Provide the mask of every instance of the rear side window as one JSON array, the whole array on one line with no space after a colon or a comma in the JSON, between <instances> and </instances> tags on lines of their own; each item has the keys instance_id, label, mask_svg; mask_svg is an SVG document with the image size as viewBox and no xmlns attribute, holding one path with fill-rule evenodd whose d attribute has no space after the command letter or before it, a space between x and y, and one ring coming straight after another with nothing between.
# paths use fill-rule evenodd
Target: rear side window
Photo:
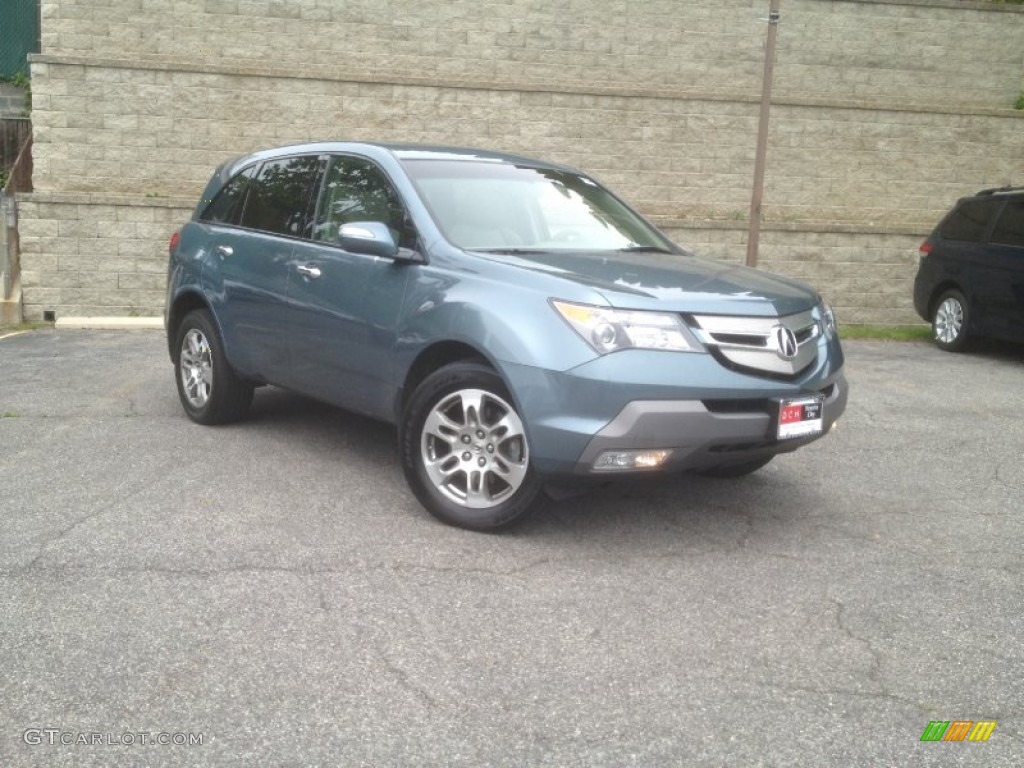
<instances>
[{"instance_id":1,"label":"rear side window","mask_svg":"<svg viewBox=\"0 0 1024 768\"><path fill-rule=\"evenodd\" d=\"M991 238L992 242L1012 246L1024 247L1024 200L1010 200L1006 205L996 224Z\"/></svg>"},{"instance_id":2,"label":"rear side window","mask_svg":"<svg viewBox=\"0 0 1024 768\"><path fill-rule=\"evenodd\" d=\"M963 203L941 224L940 233L944 239L972 242L980 242L984 236L989 222L994 212L997 201L992 199L968 201Z\"/></svg>"},{"instance_id":3,"label":"rear side window","mask_svg":"<svg viewBox=\"0 0 1024 768\"><path fill-rule=\"evenodd\" d=\"M299 237L307 233L308 211L318 167L317 156L300 156L269 161L264 164L250 187L242 220L243 226L272 233Z\"/></svg>"},{"instance_id":4,"label":"rear side window","mask_svg":"<svg viewBox=\"0 0 1024 768\"><path fill-rule=\"evenodd\" d=\"M237 223L241 211L241 207L245 193L256 166L250 166L237 174L225 185L206 208L200 216L201 220L216 223Z\"/></svg>"}]
</instances>

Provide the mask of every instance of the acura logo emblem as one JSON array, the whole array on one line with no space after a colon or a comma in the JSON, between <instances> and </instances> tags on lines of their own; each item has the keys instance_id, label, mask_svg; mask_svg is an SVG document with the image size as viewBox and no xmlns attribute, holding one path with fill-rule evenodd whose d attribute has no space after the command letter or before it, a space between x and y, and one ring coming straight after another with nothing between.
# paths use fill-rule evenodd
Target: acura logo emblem
<instances>
[{"instance_id":1,"label":"acura logo emblem","mask_svg":"<svg viewBox=\"0 0 1024 768\"><path fill-rule=\"evenodd\" d=\"M797 339L793 331L785 326L777 325L772 330L773 337L777 354L782 360L791 360L796 357L798 349Z\"/></svg>"}]
</instances>

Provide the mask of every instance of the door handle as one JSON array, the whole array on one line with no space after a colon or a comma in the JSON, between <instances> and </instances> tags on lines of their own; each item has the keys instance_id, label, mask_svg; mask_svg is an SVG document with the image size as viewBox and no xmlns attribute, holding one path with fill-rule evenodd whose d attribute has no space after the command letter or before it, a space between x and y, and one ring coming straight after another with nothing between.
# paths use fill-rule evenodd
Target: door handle
<instances>
[{"instance_id":1,"label":"door handle","mask_svg":"<svg viewBox=\"0 0 1024 768\"><path fill-rule=\"evenodd\" d=\"M233 249L231 246L223 245L219 245L215 248L218 254L223 257L229 257L233 255Z\"/></svg>"},{"instance_id":2,"label":"door handle","mask_svg":"<svg viewBox=\"0 0 1024 768\"><path fill-rule=\"evenodd\" d=\"M321 271L318 267L310 265L298 265L296 268L299 273L304 276L310 278L319 278L321 275Z\"/></svg>"}]
</instances>

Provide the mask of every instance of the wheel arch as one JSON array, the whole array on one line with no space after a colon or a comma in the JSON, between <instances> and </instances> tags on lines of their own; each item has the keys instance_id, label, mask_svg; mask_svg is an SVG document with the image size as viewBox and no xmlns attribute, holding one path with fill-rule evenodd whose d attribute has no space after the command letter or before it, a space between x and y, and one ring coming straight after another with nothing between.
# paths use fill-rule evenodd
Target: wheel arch
<instances>
[{"instance_id":1,"label":"wheel arch","mask_svg":"<svg viewBox=\"0 0 1024 768\"><path fill-rule=\"evenodd\" d=\"M965 297L965 301L969 299L963 285L956 281L948 278L936 284L931 293L928 304L929 322L933 319L939 300L943 294L950 290L955 290L960 292Z\"/></svg>"},{"instance_id":2,"label":"wheel arch","mask_svg":"<svg viewBox=\"0 0 1024 768\"><path fill-rule=\"evenodd\" d=\"M205 309L213 315L209 302L196 290L187 290L175 297L168 312L166 330L168 350L173 360L176 353L174 340L177 333L177 328L184 317L190 312L197 309ZM215 317L214 324L218 325Z\"/></svg>"},{"instance_id":3,"label":"wheel arch","mask_svg":"<svg viewBox=\"0 0 1024 768\"><path fill-rule=\"evenodd\" d=\"M395 421L400 424L409 398L423 380L435 371L447 365L458 362L478 362L492 369L501 377L501 372L485 353L469 343L452 340L436 341L421 351L409 367L396 397L394 408Z\"/></svg>"}]
</instances>

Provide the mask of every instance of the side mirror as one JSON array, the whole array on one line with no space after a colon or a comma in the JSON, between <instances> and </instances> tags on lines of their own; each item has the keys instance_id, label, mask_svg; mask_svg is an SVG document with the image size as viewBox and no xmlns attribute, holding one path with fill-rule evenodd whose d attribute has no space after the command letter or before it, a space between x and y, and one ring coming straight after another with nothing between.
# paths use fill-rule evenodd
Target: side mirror
<instances>
[{"instance_id":1,"label":"side mirror","mask_svg":"<svg viewBox=\"0 0 1024 768\"><path fill-rule=\"evenodd\" d=\"M340 226L338 242L346 250L354 253L378 256L386 258L396 258L399 248L390 230L385 224L378 222L350 222Z\"/></svg>"}]
</instances>

